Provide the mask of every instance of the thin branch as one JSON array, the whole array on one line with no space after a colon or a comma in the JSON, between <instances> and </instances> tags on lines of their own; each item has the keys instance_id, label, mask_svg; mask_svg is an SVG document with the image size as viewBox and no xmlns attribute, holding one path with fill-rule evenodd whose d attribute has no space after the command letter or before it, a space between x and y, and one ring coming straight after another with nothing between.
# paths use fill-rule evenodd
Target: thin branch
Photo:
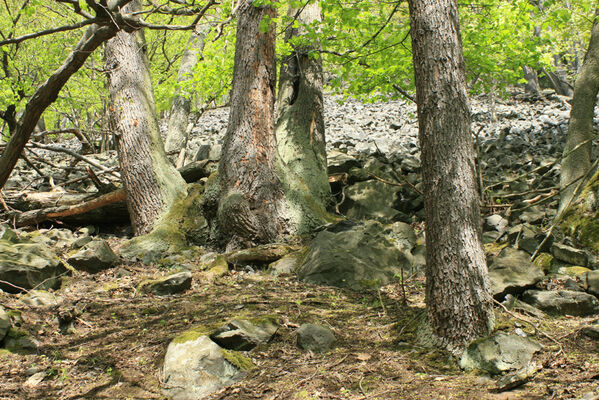
<instances>
[{"instance_id":1,"label":"thin branch","mask_svg":"<svg viewBox=\"0 0 599 400\"><path fill-rule=\"evenodd\" d=\"M15 38L11 38L4 40L0 41L0 46L18 43L31 39L56 33L61 32L75 30L91 24L101 21L97 18L93 18L71 25L67 25L55 28L49 29L20 36Z\"/></svg>"}]
</instances>

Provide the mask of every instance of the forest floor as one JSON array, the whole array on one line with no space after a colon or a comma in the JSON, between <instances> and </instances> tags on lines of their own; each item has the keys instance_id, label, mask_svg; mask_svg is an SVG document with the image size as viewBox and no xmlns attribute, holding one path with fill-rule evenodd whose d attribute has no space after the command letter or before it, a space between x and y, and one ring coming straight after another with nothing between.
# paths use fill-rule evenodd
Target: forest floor
<instances>
[{"instance_id":1,"label":"forest floor","mask_svg":"<svg viewBox=\"0 0 599 400\"><path fill-rule=\"evenodd\" d=\"M130 264L94 275L80 273L68 279L65 289L60 291L64 304L74 304L81 313L75 321L74 333L62 334L59 328L56 308L49 307L40 309L24 306L15 296L1 295L0 301L9 309L20 311L24 323L20 329L40 342L35 353L0 353L0 399L162 399L160 366L169 342L183 331L198 326L218 327L235 316L276 315L282 325L273 341L248 353L256 366L243 380L211 396L212 400L237 399L294 400L323 399L580 399L599 388L599 350L597 342L581 334L580 327L589 324L590 319L566 317L541 320L536 336L533 328L498 308L496 325L501 329L512 330L522 322L521 328L545 346L536 359L543 367L530 382L508 392L493 393L494 380L460 370L455 359L445 353L421 347L418 343L418 328L425 315L423 279L415 278L402 285L397 281L377 291L360 292L301 283L290 277L273 277L262 271L255 273L234 271L211 282L200 272L195 272L193 287L183 294L166 297L153 297L136 293L135 286L149 275L167 273L163 268ZM329 325L338 338L337 348L328 354L316 354L300 350L296 344L296 328L307 322ZM43 380L32 381L30 375L44 371Z\"/></svg>"}]
</instances>

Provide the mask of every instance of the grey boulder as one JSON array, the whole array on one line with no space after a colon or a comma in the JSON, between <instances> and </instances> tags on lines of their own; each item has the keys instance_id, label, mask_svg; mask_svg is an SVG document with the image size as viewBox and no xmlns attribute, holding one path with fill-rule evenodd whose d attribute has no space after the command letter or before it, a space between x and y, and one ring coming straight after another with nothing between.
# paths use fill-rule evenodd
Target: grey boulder
<instances>
[{"instance_id":1,"label":"grey boulder","mask_svg":"<svg viewBox=\"0 0 599 400\"><path fill-rule=\"evenodd\" d=\"M142 293L151 293L157 296L165 296L183 292L187 290L191 287L192 279L192 273L189 271L183 271L181 272L175 273L159 279L141 282L138 288Z\"/></svg>"},{"instance_id":2,"label":"grey boulder","mask_svg":"<svg viewBox=\"0 0 599 400\"><path fill-rule=\"evenodd\" d=\"M582 292L568 290L550 291L528 290L522 295L522 300L550 314L557 315L585 316L599 314L599 301L595 296Z\"/></svg>"},{"instance_id":3,"label":"grey boulder","mask_svg":"<svg viewBox=\"0 0 599 400\"><path fill-rule=\"evenodd\" d=\"M529 255L525 252L506 246L492 262L489 266L489 277L493 296L498 299L502 299L507 294L519 294L528 288L532 287L545 276L541 268L530 262Z\"/></svg>"},{"instance_id":4,"label":"grey boulder","mask_svg":"<svg viewBox=\"0 0 599 400\"><path fill-rule=\"evenodd\" d=\"M87 244L76 253L69 257L68 262L70 264L77 269L92 273L96 273L115 266L120 263L119 257L115 254L106 241L102 240L93 240Z\"/></svg>"},{"instance_id":5,"label":"grey boulder","mask_svg":"<svg viewBox=\"0 0 599 400\"><path fill-rule=\"evenodd\" d=\"M8 314L4 308L0 305L0 342L2 341L7 334L11 326L11 323L10 318Z\"/></svg>"},{"instance_id":6,"label":"grey boulder","mask_svg":"<svg viewBox=\"0 0 599 400\"><path fill-rule=\"evenodd\" d=\"M407 270L411 269L411 264L407 257L391 244L383 233L383 226L376 222L370 221L363 224L352 225L346 222L331 226L327 230L319 232L311 243L302 263L298 267L296 272L299 279L305 282L357 289L372 288L389 283L393 278L400 275L402 267Z\"/></svg>"},{"instance_id":7,"label":"grey boulder","mask_svg":"<svg viewBox=\"0 0 599 400\"><path fill-rule=\"evenodd\" d=\"M276 333L279 327L273 318L267 317L254 322L244 319L234 319L225 324L209 337L220 346L226 349L241 351L248 351L260 344L267 343Z\"/></svg>"},{"instance_id":8,"label":"grey boulder","mask_svg":"<svg viewBox=\"0 0 599 400\"><path fill-rule=\"evenodd\" d=\"M502 333L497 333L487 338L478 340L470 344L464 352L460 361L460 367L466 371L477 370L481 370L493 375L500 374L509 371L518 371L526 368L531 364L533 355L541 349L541 345L529 339L517 335Z\"/></svg>"},{"instance_id":9,"label":"grey boulder","mask_svg":"<svg viewBox=\"0 0 599 400\"><path fill-rule=\"evenodd\" d=\"M174 400L195 400L204 398L217 391L237 381L245 375L243 371L227 359L227 353L205 335L195 335L184 334L170 342L167 349L163 366L163 393Z\"/></svg>"},{"instance_id":10,"label":"grey boulder","mask_svg":"<svg viewBox=\"0 0 599 400\"><path fill-rule=\"evenodd\" d=\"M307 351L320 352L325 352L331 350L334 346L336 339L332 331L327 327L315 324L302 324L297 332L297 340L298 346Z\"/></svg>"}]
</instances>

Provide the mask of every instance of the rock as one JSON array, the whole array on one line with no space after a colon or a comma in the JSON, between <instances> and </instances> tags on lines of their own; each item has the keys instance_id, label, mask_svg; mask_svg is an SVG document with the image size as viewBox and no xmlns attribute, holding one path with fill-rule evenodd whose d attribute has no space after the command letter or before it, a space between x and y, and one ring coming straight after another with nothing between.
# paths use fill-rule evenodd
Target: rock
<instances>
[{"instance_id":1,"label":"rock","mask_svg":"<svg viewBox=\"0 0 599 400\"><path fill-rule=\"evenodd\" d=\"M385 234L390 240L396 248L401 251L411 251L417 243L417 237L413 229L409 224L399 221L392 224L385 226Z\"/></svg>"},{"instance_id":2,"label":"rock","mask_svg":"<svg viewBox=\"0 0 599 400\"><path fill-rule=\"evenodd\" d=\"M501 392L511 390L524 384L528 382L541 368L540 366L535 363L532 363L527 366L515 372L505 374L497 379L496 386L493 390L495 392Z\"/></svg>"},{"instance_id":3,"label":"rock","mask_svg":"<svg viewBox=\"0 0 599 400\"><path fill-rule=\"evenodd\" d=\"M11 326L11 321L9 316L5 309L0 304L0 342L2 341L7 334Z\"/></svg>"},{"instance_id":4,"label":"rock","mask_svg":"<svg viewBox=\"0 0 599 400\"><path fill-rule=\"evenodd\" d=\"M513 244L519 249L525 251L531 255L535 253L540 244L545 240L545 242L539 250L541 252L549 252L553 241L553 235L550 235L546 241L545 239L546 235L541 232L538 227L533 226L529 224L520 224L513 227L508 230L508 238L511 244Z\"/></svg>"},{"instance_id":5,"label":"rock","mask_svg":"<svg viewBox=\"0 0 599 400\"><path fill-rule=\"evenodd\" d=\"M327 158L328 174L348 173L352 167L359 167L360 163L357 159L342 152L333 150L334 151L327 152Z\"/></svg>"},{"instance_id":6,"label":"rock","mask_svg":"<svg viewBox=\"0 0 599 400\"><path fill-rule=\"evenodd\" d=\"M226 258L222 255L217 255L206 264L205 265L205 276L207 280L212 281L217 278L225 275L229 272L229 267Z\"/></svg>"},{"instance_id":7,"label":"rock","mask_svg":"<svg viewBox=\"0 0 599 400\"><path fill-rule=\"evenodd\" d=\"M500 233L504 233L508 225L508 220L497 214L493 214L485 218L484 223L484 228L487 230L494 230Z\"/></svg>"},{"instance_id":8,"label":"rock","mask_svg":"<svg viewBox=\"0 0 599 400\"><path fill-rule=\"evenodd\" d=\"M392 222L399 216L400 212L390 206L396 202L397 198L397 194L401 189L396 186L392 186L376 180L367 180L369 181L358 182L350 186L345 188L345 199L339 208L341 213L354 220L365 220L374 219L384 223Z\"/></svg>"},{"instance_id":9,"label":"rock","mask_svg":"<svg viewBox=\"0 0 599 400\"><path fill-rule=\"evenodd\" d=\"M152 280L143 281L138 286L138 290L143 293L151 293L158 296L165 296L183 292L187 290L191 287L192 279L192 275L190 271L181 271L183 272L174 273L163 278Z\"/></svg>"},{"instance_id":10,"label":"rock","mask_svg":"<svg viewBox=\"0 0 599 400\"><path fill-rule=\"evenodd\" d=\"M307 351L320 352L325 352L332 349L336 340L335 336L329 328L325 326L314 324L302 324L297 332L297 342L298 346Z\"/></svg>"},{"instance_id":11,"label":"rock","mask_svg":"<svg viewBox=\"0 0 599 400\"><path fill-rule=\"evenodd\" d=\"M7 224L0 223L0 240L5 240L12 243L17 243L18 241L18 237L16 233L12 230L10 228Z\"/></svg>"},{"instance_id":12,"label":"rock","mask_svg":"<svg viewBox=\"0 0 599 400\"><path fill-rule=\"evenodd\" d=\"M10 351L14 352L26 350L36 350L39 348L40 344L38 340L30 336L24 331L13 328L8 331L8 332L4 340L4 347Z\"/></svg>"},{"instance_id":13,"label":"rock","mask_svg":"<svg viewBox=\"0 0 599 400\"><path fill-rule=\"evenodd\" d=\"M21 298L20 301L25 304L32 307L37 307L41 308L49 306L56 306L62 303L62 298L53 293L47 291L41 290L32 290Z\"/></svg>"},{"instance_id":14,"label":"rock","mask_svg":"<svg viewBox=\"0 0 599 400\"><path fill-rule=\"evenodd\" d=\"M358 225L352 225L344 222L330 226L327 230L319 232L311 243L301 265L296 270L299 279L306 282L358 289L371 288L389 283L396 276L400 275L402 266L405 270L411 270L411 265L408 259L387 240L383 233L383 226L376 222L371 221Z\"/></svg>"},{"instance_id":15,"label":"rock","mask_svg":"<svg viewBox=\"0 0 599 400\"><path fill-rule=\"evenodd\" d=\"M518 294L533 286L543 278L544 274L540 267L530 262L528 253L506 246L492 262L489 267L489 275L493 297L501 299L507 294Z\"/></svg>"},{"instance_id":16,"label":"rock","mask_svg":"<svg viewBox=\"0 0 599 400\"><path fill-rule=\"evenodd\" d=\"M33 288L44 289L55 289L59 287L61 282L60 277L66 270L54 252L47 246L42 244L29 242L13 243L6 240L0 240L0 279L18 287L28 290ZM17 293L22 290L8 284L0 283L0 289L10 293Z\"/></svg>"},{"instance_id":17,"label":"rock","mask_svg":"<svg viewBox=\"0 0 599 400\"><path fill-rule=\"evenodd\" d=\"M562 244L558 243L554 243L551 248L551 251L555 258L564 262L572 265L586 267L588 263L588 259L586 255L583 250L578 249Z\"/></svg>"},{"instance_id":18,"label":"rock","mask_svg":"<svg viewBox=\"0 0 599 400\"><path fill-rule=\"evenodd\" d=\"M31 376L25 381L23 385L26 387L30 388L34 388L38 386L48 375L48 373L44 371L43 371L35 373Z\"/></svg>"},{"instance_id":19,"label":"rock","mask_svg":"<svg viewBox=\"0 0 599 400\"><path fill-rule=\"evenodd\" d=\"M558 273L560 274L567 275L573 277L574 277L585 274L591 270L585 267L575 266L564 266L566 267L562 267L558 268Z\"/></svg>"},{"instance_id":20,"label":"rock","mask_svg":"<svg viewBox=\"0 0 599 400\"><path fill-rule=\"evenodd\" d=\"M276 261L270 264L268 269L271 274L275 276L293 274L297 268L302 258L303 254L304 253L299 252L291 253Z\"/></svg>"},{"instance_id":21,"label":"rock","mask_svg":"<svg viewBox=\"0 0 599 400\"><path fill-rule=\"evenodd\" d=\"M593 324L595 325L590 325L583 328L582 331L583 334L593 339L599 339L599 324Z\"/></svg>"},{"instance_id":22,"label":"rock","mask_svg":"<svg viewBox=\"0 0 599 400\"><path fill-rule=\"evenodd\" d=\"M253 322L245 319L233 319L209 336L211 339L220 346L229 350L248 351L260 344L267 343L275 334L279 327L275 319L266 317L257 320Z\"/></svg>"},{"instance_id":23,"label":"rock","mask_svg":"<svg viewBox=\"0 0 599 400\"><path fill-rule=\"evenodd\" d=\"M81 250L72 255L68 258L67 262L77 269L92 273L96 273L115 266L119 264L119 258L112 250L106 241L102 240L93 240L93 241L84 246Z\"/></svg>"},{"instance_id":24,"label":"rock","mask_svg":"<svg viewBox=\"0 0 599 400\"><path fill-rule=\"evenodd\" d=\"M528 290L522 295L522 300L550 314L559 315L585 316L599 313L599 300L595 297L587 293L568 290L551 291Z\"/></svg>"},{"instance_id":25,"label":"rock","mask_svg":"<svg viewBox=\"0 0 599 400\"><path fill-rule=\"evenodd\" d=\"M599 297L599 270L594 270L596 271L591 271L582 276L582 279L581 279L583 287L587 292Z\"/></svg>"},{"instance_id":26,"label":"rock","mask_svg":"<svg viewBox=\"0 0 599 400\"><path fill-rule=\"evenodd\" d=\"M225 256L228 262L228 263L236 265L255 264L269 264L279 259L297 249L291 246L283 244L268 244L251 248L234 251Z\"/></svg>"},{"instance_id":27,"label":"rock","mask_svg":"<svg viewBox=\"0 0 599 400\"><path fill-rule=\"evenodd\" d=\"M83 236L79 238L72 243L71 248L75 249L79 249L83 247L92 241L94 239L90 236Z\"/></svg>"},{"instance_id":28,"label":"rock","mask_svg":"<svg viewBox=\"0 0 599 400\"><path fill-rule=\"evenodd\" d=\"M218 144L211 145L209 144L202 144L199 148L194 158L194 161L211 160L215 161L220 159L221 154L222 150L222 145Z\"/></svg>"},{"instance_id":29,"label":"rock","mask_svg":"<svg viewBox=\"0 0 599 400\"><path fill-rule=\"evenodd\" d=\"M531 364L532 358L535 353L541 350L541 345L528 338L524 338L517 335L509 334L500 332L492 335L488 338L480 339L470 344L464 352L460 361L460 367L466 371L477 370L481 370L494 375L500 374L509 371L513 371L525 369Z\"/></svg>"},{"instance_id":30,"label":"rock","mask_svg":"<svg viewBox=\"0 0 599 400\"><path fill-rule=\"evenodd\" d=\"M241 379L245 374L244 369L252 369L252 362L237 352L223 350L206 336L193 331L188 331L173 340L168 346L163 365L163 393L174 400L196 400L201 399Z\"/></svg>"}]
</instances>

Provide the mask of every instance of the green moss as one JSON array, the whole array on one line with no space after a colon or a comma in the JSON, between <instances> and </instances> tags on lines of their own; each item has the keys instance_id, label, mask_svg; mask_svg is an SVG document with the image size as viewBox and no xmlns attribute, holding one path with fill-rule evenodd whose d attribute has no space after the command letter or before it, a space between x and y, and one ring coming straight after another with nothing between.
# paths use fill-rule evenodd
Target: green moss
<instances>
[{"instance_id":1,"label":"green moss","mask_svg":"<svg viewBox=\"0 0 599 400\"><path fill-rule=\"evenodd\" d=\"M493 242L484 244L484 248L485 252L487 255L496 256L505 248L509 246L509 242L505 241L506 242Z\"/></svg>"},{"instance_id":2,"label":"green moss","mask_svg":"<svg viewBox=\"0 0 599 400\"><path fill-rule=\"evenodd\" d=\"M245 371L251 371L255 366L251 359L243 355L241 352L223 349L221 349L224 358L231 364L240 370Z\"/></svg>"},{"instance_id":3,"label":"green moss","mask_svg":"<svg viewBox=\"0 0 599 400\"><path fill-rule=\"evenodd\" d=\"M6 337L12 338L15 339L22 337L28 336L28 332L19 328L11 327L8 331Z\"/></svg>"},{"instance_id":4,"label":"green moss","mask_svg":"<svg viewBox=\"0 0 599 400\"><path fill-rule=\"evenodd\" d=\"M564 215L559 226L564 233L577 239L583 246L599 252L599 225L597 205L597 193L599 189L599 173L596 173L578 197L576 201Z\"/></svg>"},{"instance_id":5,"label":"green moss","mask_svg":"<svg viewBox=\"0 0 599 400\"><path fill-rule=\"evenodd\" d=\"M203 326L199 326L186 331L182 333L173 339L172 342L176 344L186 343L186 342L195 340L203 336L208 336L212 331Z\"/></svg>"},{"instance_id":6,"label":"green moss","mask_svg":"<svg viewBox=\"0 0 599 400\"><path fill-rule=\"evenodd\" d=\"M9 355L13 354L10 350L6 349L0 349L0 358L4 358L5 356L9 356Z\"/></svg>"},{"instance_id":7,"label":"green moss","mask_svg":"<svg viewBox=\"0 0 599 400\"><path fill-rule=\"evenodd\" d=\"M554 258L552 254L546 253L541 253L534 259L533 264L535 265L542 269L545 273L549 273L551 269L553 262Z\"/></svg>"}]
</instances>

